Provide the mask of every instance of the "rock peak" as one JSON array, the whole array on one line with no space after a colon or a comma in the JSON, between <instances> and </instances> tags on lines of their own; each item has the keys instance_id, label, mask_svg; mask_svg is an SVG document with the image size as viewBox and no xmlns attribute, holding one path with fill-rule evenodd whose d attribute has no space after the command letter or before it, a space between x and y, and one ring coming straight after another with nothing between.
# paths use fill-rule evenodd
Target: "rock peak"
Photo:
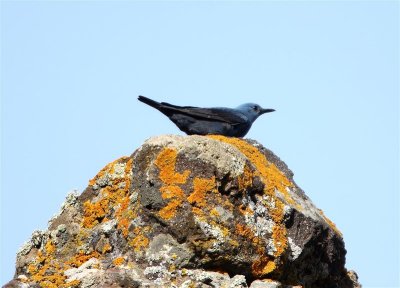
<instances>
[{"instance_id":1,"label":"rock peak","mask_svg":"<svg viewBox=\"0 0 400 288\"><path fill-rule=\"evenodd\" d=\"M69 195L59 214L50 220L48 230L34 232L31 239L18 252L15 278L4 287L250 287L360 287L355 273L345 269L345 251L342 235L333 223L318 209L293 180L293 174L284 163L270 151L255 141L221 136L181 136L167 135L150 138L129 157L123 157L105 166L89 183L88 187L80 195L74 194Z\"/></svg>"}]
</instances>

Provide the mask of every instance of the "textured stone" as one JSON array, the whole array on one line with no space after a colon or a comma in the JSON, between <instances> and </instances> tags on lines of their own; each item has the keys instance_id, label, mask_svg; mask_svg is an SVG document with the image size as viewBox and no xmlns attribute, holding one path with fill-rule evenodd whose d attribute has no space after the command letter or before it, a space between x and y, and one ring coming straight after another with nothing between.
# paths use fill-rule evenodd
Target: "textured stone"
<instances>
[{"instance_id":1,"label":"textured stone","mask_svg":"<svg viewBox=\"0 0 400 288\"><path fill-rule=\"evenodd\" d=\"M4 287L249 287L359 287L357 275L345 268L345 250L342 235L332 222L318 209L293 180L293 174L278 157L255 141L219 136L160 136L149 139L129 157L123 157L109 164L96 175L82 194L74 193L69 194L59 213L50 220L48 230L34 232L31 239L18 251L15 278Z\"/></svg>"}]
</instances>

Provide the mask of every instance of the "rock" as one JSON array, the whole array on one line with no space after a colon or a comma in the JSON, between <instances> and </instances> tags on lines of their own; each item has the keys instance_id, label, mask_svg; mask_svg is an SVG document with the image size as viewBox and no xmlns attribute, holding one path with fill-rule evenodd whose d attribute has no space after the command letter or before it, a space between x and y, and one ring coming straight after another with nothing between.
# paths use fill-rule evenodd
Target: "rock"
<instances>
[{"instance_id":1,"label":"rock","mask_svg":"<svg viewBox=\"0 0 400 288\"><path fill-rule=\"evenodd\" d=\"M31 239L18 251L15 278L3 287L244 287L360 287L357 275L345 268L345 250L342 235L332 222L311 201L293 180L293 174L279 158L255 141L219 136L162 136L149 139L129 157L123 157L107 165L90 181L88 186L82 194L73 193L68 196L59 214L52 218L47 231L35 231Z\"/></svg>"}]
</instances>

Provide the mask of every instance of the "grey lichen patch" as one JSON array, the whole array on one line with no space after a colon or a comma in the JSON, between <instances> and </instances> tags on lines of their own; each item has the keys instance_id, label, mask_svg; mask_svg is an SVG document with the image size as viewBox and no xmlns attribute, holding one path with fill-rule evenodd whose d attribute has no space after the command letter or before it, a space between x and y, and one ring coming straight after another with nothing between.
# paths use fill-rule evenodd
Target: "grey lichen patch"
<instances>
[{"instance_id":1,"label":"grey lichen patch","mask_svg":"<svg viewBox=\"0 0 400 288\"><path fill-rule=\"evenodd\" d=\"M146 257L149 263L156 263L173 264L177 268L184 267L190 263L190 259L194 256L193 251L190 250L185 243L181 244L178 243L175 238L168 234L158 234L152 239L146 252Z\"/></svg>"},{"instance_id":2,"label":"grey lichen patch","mask_svg":"<svg viewBox=\"0 0 400 288\"><path fill-rule=\"evenodd\" d=\"M95 258L91 258L80 266L79 268L73 268L69 269L64 272L64 275L67 276L67 282L72 282L70 281L78 280L83 281L81 280L89 278L97 274L98 274L100 270L99 268L100 264L99 260Z\"/></svg>"},{"instance_id":3,"label":"grey lichen patch","mask_svg":"<svg viewBox=\"0 0 400 288\"><path fill-rule=\"evenodd\" d=\"M46 232L41 230L35 230L32 234L31 239L27 241L21 246L17 252L17 258L24 256L22 255L27 255L31 250L33 248L39 248L41 247L44 240L47 236Z\"/></svg>"},{"instance_id":4,"label":"grey lichen patch","mask_svg":"<svg viewBox=\"0 0 400 288\"><path fill-rule=\"evenodd\" d=\"M112 180L124 177L125 170L126 164L124 163L116 163L114 166L114 173L111 173L110 175Z\"/></svg>"},{"instance_id":5,"label":"grey lichen patch","mask_svg":"<svg viewBox=\"0 0 400 288\"><path fill-rule=\"evenodd\" d=\"M227 209L224 208L220 206L216 206L215 209L215 210L218 214L218 217L221 222L223 222L227 223L233 219L234 219L234 216L232 212Z\"/></svg>"},{"instance_id":6,"label":"grey lichen patch","mask_svg":"<svg viewBox=\"0 0 400 288\"><path fill-rule=\"evenodd\" d=\"M288 237L288 241L291 252L291 258L292 260L296 260L298 258L302 251L301 247L297 246L291 237Z\"/></svg>"},{"instance_id":7,"label":"grey lichen patch","mask_svg":"<svg viewBox=\"0 0 400 288\"><path fill-rule=\"evenodd\" d=\"M159 281L169 275L170 273L166 267L162 265L159 265L155 266L150 266L146 267L143 273L146 277L147 279L152 280Z\"/></svg>"},{"instance_id":8,"label":"grey lichen patch","mask_svg":"<svg viewBox=\"0 0 400 288\"><path fill-rule=\"evenodd\" d=\"M198 269L186 269L184 275L190 279L181 284L180 288L187 287L216 287L239 288L248 288L245 276L240 274L236 275L231 278L228 274L211 271L206 271Z\"/></svg>"},{"instance_id":9,"label":"grey lichen patch","mask_svg":"<svg viewBox=\"0 0 400 288\"><path fill-rule=\"evenodd\" d=\"M263 280L256 280L251 283L250 288L289 288L293 287L294 288L293 286L282 285L280 282L267 279Z\"/></svg>"},{"instance_id":10,"label":"grey lichen patch","mask_svg":"<svg viewBox=\"0 0 400 288\"><path fill-rule=\"evenodd\" d=\"M50 227L52 226L54 221L59 218L61 214L65 211L76 210L79 204L78 201L79 191L75 189L75 190L70 191L67 195L65 201L62 203L60 211L54 215L52 217L48 222L48 226Z\"/></svg>"},{"instance_id":11,"label":"grey lichen patch","mask_svg":"<svg viewBox=\"0 0 400 288\"><path fill-rule=\"evenodd\" d=\"M215 166L217 171L219 171L224 175L229 173L232 177L236 177L242 174L246 160L246 159L242 153L232 146L225 143L202 136L198 136L196 135L189 137L174 135L165 135L153 137L147 140L142 147L147 145L152 146L174 148L178 150L182 154L189 159L196 160L200 160L210 164L211 166Z\"/></svg>"},{"instance_id":12,"label":"grey lichen patch","mask_svg":"<svg viewBox=\"0 0 400 288\"><path fill-rule=\"evenodd\" d=\"M100 231L107 235L108 235L116 229L118 222L117 224L117 220L113 219L113 220L108 221L104 223L100 226Z\"/></svg>"}]
</instances>

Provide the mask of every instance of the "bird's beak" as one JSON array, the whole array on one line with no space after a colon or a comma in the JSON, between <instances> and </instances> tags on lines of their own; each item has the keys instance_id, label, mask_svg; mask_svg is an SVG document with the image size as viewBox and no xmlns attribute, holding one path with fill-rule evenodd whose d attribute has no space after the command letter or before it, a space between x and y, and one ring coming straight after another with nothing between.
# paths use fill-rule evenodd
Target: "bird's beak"
<instances>
[{"instance_id":1,"label":"bird's beak","mask_svg":"<svg viewBox=\"0 0 400 288\"><path fill-rule=\"evenodd\" d=\"M266 113L273 112L276 110L274 109L262 109L260 115Z\"/></svg>"}]
</instances>

